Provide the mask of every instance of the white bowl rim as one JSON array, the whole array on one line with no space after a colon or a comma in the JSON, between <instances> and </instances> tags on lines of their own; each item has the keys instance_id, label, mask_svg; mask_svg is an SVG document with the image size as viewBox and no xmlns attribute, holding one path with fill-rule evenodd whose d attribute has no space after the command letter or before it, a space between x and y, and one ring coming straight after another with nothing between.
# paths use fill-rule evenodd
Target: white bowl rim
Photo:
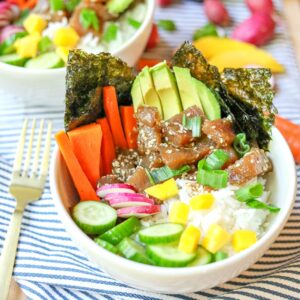
<instances>
[{"instance_id":1,"label":"white bowl rim","mask_svg":"<svg viewBox=\"0 0 300 300\"><path fill-rule=\"evenodd\" d=\"M153 0L144 0L147 4L146 10L146 14L141 26L130 39L129 39L119 48L111 52L112 55L118 55L118 53L122 51L128 47L136 40L140 37L144 31L148 23L151 22L152 16L154 12L155 8L155 1ZM53 69L32 69L10 65L2 62L0 62L0 69L4 70L5 71L10 71L21 74L36 74L41 75L47 73L45 74L50 74L50 73L54 75L63 73L65 71L66 67L59 68Z\"/></svg>"},{"instance_id":2,"label":"white bowl rim","mask_svg":"<svg viewBox=\"0 0 300 300\"><path fill-rule=\"evenodd\" d=\"M88 247L92 249L94 253L98 252L100 257L107 256L111 259L117 260L118 264L128 268L137 269L137 270L142 268L144 272L153 275L157 274L158 271L161 276L168 275L172 275L172 277L191 276L195 274L215 271L221 267L225 268L246 258L250 253L254 253L265 244L268 240L270 245L277 237L284 226L292 210L294 204L296 191L296 173L294 160L291 152L285 140L277 128L273 128L273 134L275 133L277 139L279 139L279 142L284 144L286 149L285 164L288 165L293 166L294 171L291 175L291 187L286 195L290 202L284 211L281 209L273 223L264 234L254 245L247 249L235 254L227 259L211 264L196 266L181 268L172 268L153 266L135 262L112 253L98 245L79 228L72 219L59 199L55 178L57 158L59 153L58 147L56 146L52 156L50 170L50 186L51 192L54 202L59 214L71 226L74 233L83 243L87 243ZM61 220L63 224L65 223Z\"/></svg>"}]
</instances>

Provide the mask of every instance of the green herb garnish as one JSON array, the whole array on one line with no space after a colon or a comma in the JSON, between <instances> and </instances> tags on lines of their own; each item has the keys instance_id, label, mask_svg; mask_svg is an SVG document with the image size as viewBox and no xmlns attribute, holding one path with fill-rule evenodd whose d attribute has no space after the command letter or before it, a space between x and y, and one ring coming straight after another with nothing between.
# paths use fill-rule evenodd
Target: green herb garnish
<instances>
[{"instance_id":1,"label":"green herb garnish","mask_svg":"<svg viewBox=\"0 0 300 300\"><path fill-rule=\"evenodd\" d=\"M247 206L252 207L250 208L261 209L266 209L270 212L272 213L276 213L280 211L280 208L276 207L272 205L267 204L256 199L251 199L246 202Z\"/></svg>"},{"instance_id":2,"label":"green herb garnish","mask_svg":"<svg viewBox=\"0 0 300 300\"><path fill-rule=\"evenodd\" d=\"M194 32L193 39L194 41L206 36L218 36L218 34L217 29L215 25L211 23L209 23L198 29Z\"/></svg>"},{"instance_id":3,"label":"green herb garnish","mask_svg":"<svg viewBox=\"0 0 300 300\"><path fill-rule=\"evenodd\" d=\"M77 6L79 4L81 0L68 0L65 4L66 8L68 12L73 12Z\"/></svg>"},{"instance_id":4,"label":"green herb garnish","mask_svg":"<svg viewBox=\"0 0 300 300\"><path fill-rule=\"evenodd\" d=\"M176 25L174 21L165 19L166 20L159 20L157 24L157 26L161 29L168 31L175 31L176 29Z\"/></svg>"},{"instance_id":5,"label":"green herb garnish","mask_svg":"<svg viewBox=\"0 0 300 300\"><path fill-rule=\"evenodd\" d=\"M91 9L85 8L83 8L80 13L80 19L79 17L80 22L84 28L85 29L87 29L91 27L95 30L98 31L99 29L99 21L95 11Z\"/></svg>"},{"instance_id":6,"label":"green herb garnish","mask_svg":"<svg viewBox=\"0 0 300 300\"><path fill-rule=\"evenodd\" d=\"M62 0L51 0L49 1L50 3L51 12L52 11L54 12L61 11L64 9L64 1Z\"/></svg>"},{"instance_id":7,"label":"green herb garnish","mask_svg":"<svg viewBox=\"0 0 300 300\"><path fill-rule=\"evenodd\" d=\"M138 29L141 25L142 23L132 18L128 18L127 20L129 25L130 25L136 29Z\"/></svg>"},{"instance_id":8,"label":"green herb garnish","mask_svg":"<svg viewBox=\"0 0 300 300\"><path fill-rule=\"evenodd\" d=\"M112 41L116 39L117 37L118 29L119 29L117 25L113 23L110 23L107 27L105 32L103 36L104 41L107 42L107 43Z\"/></svg>"}]
</instances>

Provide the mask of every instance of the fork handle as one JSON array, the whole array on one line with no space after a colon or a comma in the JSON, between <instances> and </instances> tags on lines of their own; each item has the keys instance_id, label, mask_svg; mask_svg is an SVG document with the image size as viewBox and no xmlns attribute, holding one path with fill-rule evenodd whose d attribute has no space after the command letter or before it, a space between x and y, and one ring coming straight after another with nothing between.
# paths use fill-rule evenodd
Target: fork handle
<instances>
[{"instance_id":1,"label":"fork handle","mask_svg":"<svg viewBox=\"0 0 300 300\"><path fill-rule=\"evenodd\" d=\"M12 276L15 259L18 242L23 213L23 210L16 209L12 215L12 219L11 219L6 238L4 242L0 258L0 300L5 300L8 298L8 294Z\"/></svg>"}]
</instances>

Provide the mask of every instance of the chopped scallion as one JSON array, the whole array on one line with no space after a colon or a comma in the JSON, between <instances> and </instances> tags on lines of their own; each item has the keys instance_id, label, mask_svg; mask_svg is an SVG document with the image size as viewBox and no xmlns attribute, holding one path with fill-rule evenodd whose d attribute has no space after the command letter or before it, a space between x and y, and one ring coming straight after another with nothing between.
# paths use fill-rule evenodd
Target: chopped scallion
<instances>
[{"instance_id":1,"label":"chopped scallion","mask_svg":"<svg viewBox=\"0 0 300 300\"><path fill-rule=\"evenodd\" d=\"M130 25L136 29L138 29L141 25L142 23L132 18L128 18L127 20L129 25Z\"/></svg>"},{"instance_id":2,"label":"chopped scallion","mask_svg":"<svg viewBox=\"0 0 300 300\"><path fill-rule=\"evenodd\" d=\"M192 136L195 137L200 137L201 135L201 120L200 116L196 116L191 118L189 118L184 114L183 113L182 120L182 125L186 128L192 131Z\"/></svg>"},{"instance_id":3,"label":"chopped scallion","mask_svg":"<svg viewBox=\"0 0 300 300\"><path fill-rule=\"evenodd\" d=\"M251 199L257 198L261 196L262 196L264 188L262 184L260 183L254 183L241 188L234 192L237 199L238 200L241 202L246 202Z\"/></svg>"},{"instance_id":4,"label":"chopped scallion","mask_svg":"<svg viewBox=\"0 0 300 300\"><path fill-rule=\"evenodd\" d=\"M176 29L176 25L174 21L170 20L159 20L157 24L159 28L160 28L167 31L175 31Z\"/></svg>"},{"instance_id":5,"label":"chopped scallion","mask_svg":"<svg viewBox=\"0 0 300 300\"><path fill-rule=\"evenodd\" d=\"M241 157L245 155L246 153L250 151L250 147L248 143L247 144L246 135L245 133L240 133L238 134L237 134L233 143L233 146L235 150Z\"/></svg>"},{"instance_id":6,"label":"chopped scallion","mask_svg":"<svg viewBox=\"0 0 300 300\"><path fill-rule=\"evenodd\" d=\"M206 160L204 168L207 170L220 170L229 158L229 154L225 151L221 149L217 149L206 158Z\"/></svg>"},{"instance_id":7,"label":"chopped scallion","mask_svg":"<svg viewBox=\"0 0 300 300\"><path fill-rule=\"evenodd\" d=\"M50 0L50 5L51 11L55 12L60 11L64 9L64 1L62 0Z\"/></svg>"},{"instance_id":8,"label":"chopped scallion","mask_svg":"<svg viewBox=\"0 0 300 300\"><path fill-rule=\"evenodd\" d=\"M98 31L99 29L99 21L95 11L92 9L87 8L83 8L80 13L80 19L79 17L80 22L84 28L85 29L87 29L91 27L95 30Z\"/></svg>"},{"instance_id":9,"label":"chopped scallion","mask_svg":"<svg viewBox=\"0 0 300 300\"><path fill-rule=\"evenodd\" d=\"M151 184L151 185L155 185L156 184L149 170L147 169L145 169L145 171L148 177Z\"/></svg>"},{"instance_id":10,"label":"chopped scallion","mask_svg":"<svg viewBox=\"0 0 300 300\"><path fill-rule=\"evenodd\" d=\"M110 23L106 29L105 33L104 34L103 38L105 42L110 42L116 39L118 31L118 26L116 24L112 23Z\"/></svg>"},{"instance_id":11,"label":"chopped scallion","mask_svg":"<svg viewBox=\"0 0 300 300\"><path fill-rule=\"evenodd\" d=\"M150 174L155 183L157 183L162 182L174 177L179 176L187 172L191 169L190 166L186 165L187 166L183 166L180 168L175 170L171 169L167 166L162 167L151 171Z\"/></svg>"},{"instance_id":12,"label":"chopped scallion","mask_svg":"<svg viewBox=\"0 0 300 300\"><path fill-rule=\"evenodd\" d=\"M280 208L276 207L272 205L267 204L256 199L251 199L246 202L247 206L252 207L250 208L261 209L266 209L270 211L268 212L275 213L276 213L280 211Z\"/></svg>"}]
</instances>

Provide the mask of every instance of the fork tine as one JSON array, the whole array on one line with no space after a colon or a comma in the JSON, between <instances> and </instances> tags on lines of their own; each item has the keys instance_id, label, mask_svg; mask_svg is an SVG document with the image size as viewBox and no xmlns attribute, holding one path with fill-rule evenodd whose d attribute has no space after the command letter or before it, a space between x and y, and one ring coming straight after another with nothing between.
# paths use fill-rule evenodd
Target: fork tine
<instances>
[{"instance_id":1,"label":"fork tine","mask_svg":"<svg viewBox=\"0 0 300 300\"><path fill-rule=\"evenodd\" d=\"M32 149L33 142L34 138L35 127L36 121L37 120L33 119L31 131L30 136L28 147L26 158L24 166L24 174L26 175L28 173L30 164Z\"/></svg>"},{"instance_id":2,"label":"fork tine","mask_svg":"<svg viewBox=\"0 0 300 300\"><path fill-rule=\"evenodd\" d=\"M47 132L46 143L44 151L43 161L42 162L41 175L47 175L48 169L49 159L51 143L51 139L52 123L53 122L49 121L48 124Z\"/></svg>"},{"instance_id":3,"label":"fork tine","mask_svg":"<svg viewBox=\"0 0 300 300\"><path fill-rule=\"evenodd\" d=\"M35 176L37 173L38 166L40 154L40 150L42 138L43 129L44 125L44 119L41 119L40 124L39 132L38 135L36 148L34 160L33 165L32 172L32 176Z\"/></svg>"},{"instance_id":4,"label":"fork tine","mask_svg":"<svg viewBox=\"0 0 300 300\"><path fill-rule=\"evenodd\" d=\"M18 148L16 153L16 157L14 162L13 169L16 173L16 171L20 171L21 169L23 154L24 147L26 138L26 133L28 124L28 120L27 117L24 121L22 130L19 142Z\"/></svg>"}]
</instances>

